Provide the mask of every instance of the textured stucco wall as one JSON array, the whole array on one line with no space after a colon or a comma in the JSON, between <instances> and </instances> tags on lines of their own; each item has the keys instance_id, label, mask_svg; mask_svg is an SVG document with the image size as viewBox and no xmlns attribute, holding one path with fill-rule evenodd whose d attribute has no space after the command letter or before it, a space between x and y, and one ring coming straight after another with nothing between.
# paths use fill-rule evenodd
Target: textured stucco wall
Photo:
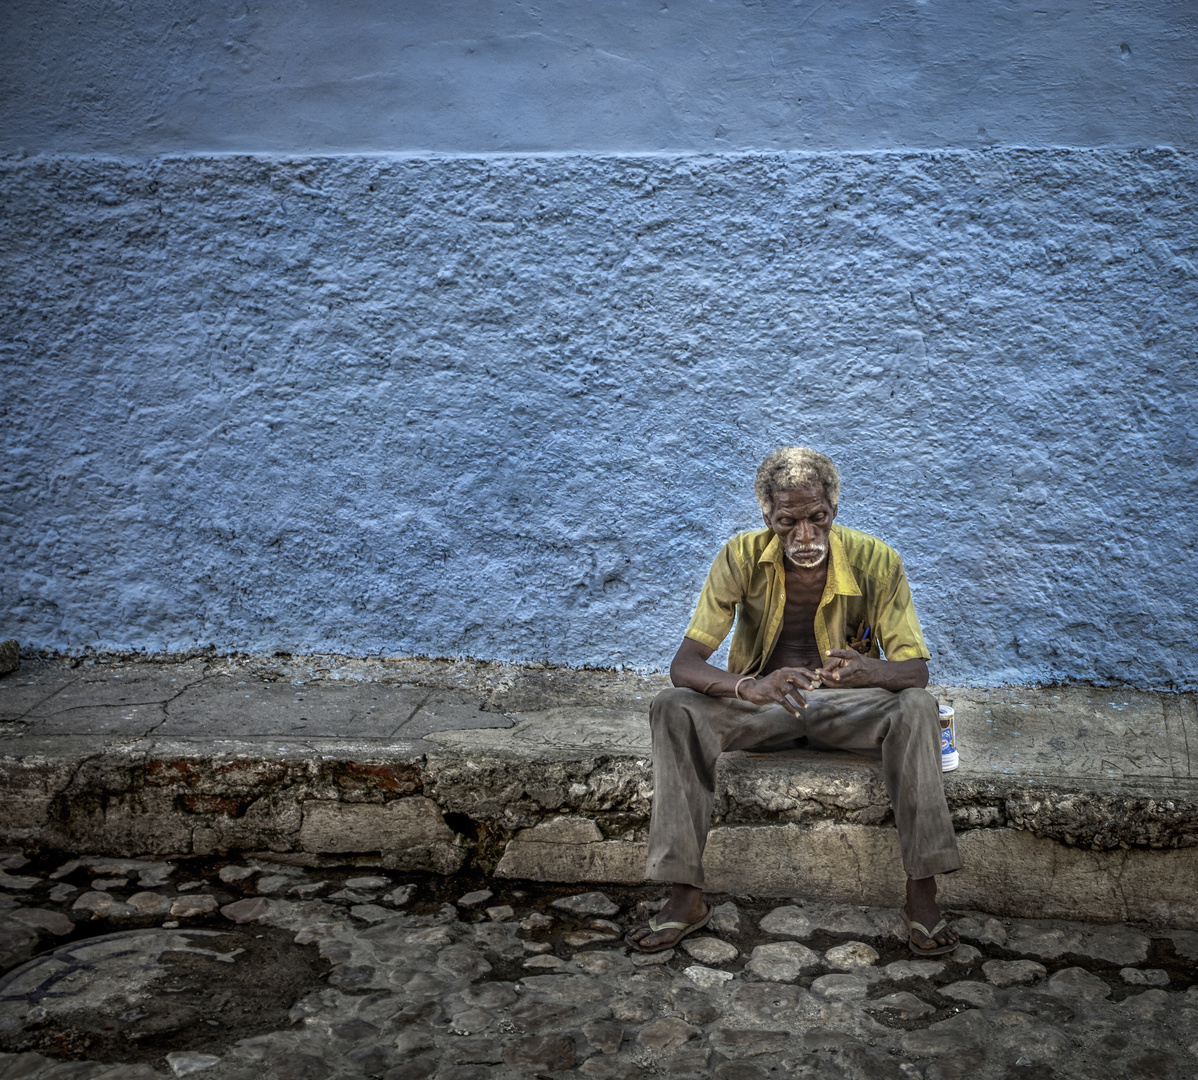
<instances>
[{"instance_id":1,"label":"textured stucco wall","mask_svg":"<svg viewBox=\"0 0 1198 1080\"><path fill-rule=\"evenodd\" d=\"M731 530L757 524L750 479L757 460L779 442L808 441L835 454L847 475L841 521L879 533L904 553L941 682L1065 679L1198 688L1188 603L1196 590L1195 282L1198 10L1183 0L1089 6L1050 0L944 4L916 1L492 3L15 0L0 7L0 411L0 631L36 648L120 647L423 653L650 667L669 661L713 551Z\"/></svg>"},{"instance_id":2,"label":"textured stucco wall","mask_svg":"<svg viewBox=\"0 0 1198 1080\"><path fill-rule=\"evenodd\" d=\"M403 651L655 666L669 660L715 546L734 528L755 525L750 471L780 441L805 440L831 451L846 473L841 521L877 532L904 552L940 680L965 682L1062 678L1198 686L1198 668L1187 646L1195 572L1195 158L1175 151L1007 151L901 154L418 160L203 158L109 161L55 157L9 162L4 179L4 444L2 603L7 627L32 645Z\"/></svg>"}]
</instances>

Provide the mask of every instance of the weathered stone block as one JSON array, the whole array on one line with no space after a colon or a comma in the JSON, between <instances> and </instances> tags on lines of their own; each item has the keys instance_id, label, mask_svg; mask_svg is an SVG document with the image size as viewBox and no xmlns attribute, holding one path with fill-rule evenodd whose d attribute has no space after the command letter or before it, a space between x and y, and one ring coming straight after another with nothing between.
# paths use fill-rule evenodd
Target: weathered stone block
<instances>
[{"instance_id":1,"label":"weathered stone block","mask_svg":"<svg viewBox=\"0 0 1198 1080\"><path fill-rule=\"evenodd\" d=\"M51 820L39 832L38 838L63 850L121 856L167 855L190 850L192 830L196 817L178 812L167 793L157 792L158 798L148 798L144 791L140 798L134 794L111 797L99 806L93 801L80 800L71 807L71 814L63 820Z\"/></svg>"},{"instance_id":2,"label":"weathered stone block","mask_svg":"<svg viewBox=\"0 0 1198 1080\"><path fill-rule=\"evenodd\" d=\"M1198 925L1198 899L1191 884L1198 879L1198 849L1093 851L1075 849L1016 829L970 831L959 835L964 871L942 879L942 896L948 905L1024 917L1079 918L1177 927ZM712 891L749 892L764 896L800 895L874 906L891 906L902 894L905 878L894 828L845 824L805 825L716 826L710 834L705 857L706 887ZM547 881L640 882L644 877L645 843L595 840L599 830L587 819L560 819L520 832L509 842L495 876ZM1119 885L1132 878L1141 884L1134 892Z\"/></svg>"},{"instance_id":3,"label":"weathered stone block","mask_svg":"<svg viewBox=\"0 0 1198 1080\"><path fill-rule=\"evenodd\" d=\"M1016 829L970 831L958 837L965 870L943 879L941 900L949 905L1023 917L1068 918L1177 927L1198 926L1198 896L1193 883L1198 880L1198 847L1163 850L1129 850L1095 851L1075 848ZM1137 882L1134 889L1126 887L1129 881Z\"/></svg>"},{"instance_id":4,"label":"weathered stone block","mask_svg":"<svg viewBox=\"0 0 1198 1080\"><path fill-rule=\"evenodd\" d=\"M436 869L445 864L445 858L456 853L454 833L448 827L435 803L421 796L412 796L382 804L308 800L303 805L303 820L300 830L300 845L304 851L326 854L374 852L419 852L417 863L432 863ZM455 857L457 866L461 861L460 854Z\"/></svg>"},{"instance_id":5,"label":"weathered stone block","mask_svg":"<svg viewBox=\"0 0 1198 1080\"><path fill-rule=\"evenodd\" d=\"M594 821L588 818L559 816L521 833L530 842L569 844L582 844L602 842L603 836Z\"/></svg>"},{"instance_id":6,"label":"weathered stone block","mask_svg":"<svg viewBox=\"0 0 1198 1080\"><path fill-rule=\"evenodd\" d=\"M0 825L0 841L18 846L22 842L36 837L46 825L49 807L49 799L36 796L24 797L6 794L4 801L4 811Z\"/></svg>"},{"instance_id":7,"label":"weathered stone block","mask_svg":"<svg viewBox=\"0 0 1198 1080\"><path fill-rule=\"evenodd\" d=\"M534 828L521 831L509 842L495 871L495 876L544 881L599 881L634 883L643 880L646 845L642 843L603 840L595 822L584 818L559 818Z\"/></svg>"},{"instance_id":8,"label":"weathered stone block","mask_svg":"<svg viewBox=\"0 0 1198 1080\"><path fill-rule=\"evenodd\" d=\"M838 824L818 827L758 825L714 828L710 834L705 859L706 885L712 891L743 892L751 881L752 891L762 895L807 895L878 905L891 903L900 894L905 880L893 829ZM568 829L561 818L518 834L508 845L495 872L496 876L548 881L600 881L634 883L643 880L646 843L622 841L591 841L590 822Z\"/></svg>"},{"instance_id":9,"label":"weathered stone block","mask_svg":"<svg viewBox=\"0 0 1198 1080\"><path fill-rule=\"evenodd\" d=\"M194 829L192 833L190 850L195 854L201 856L213 855L223 850L220 834L215 830L207 826L199 826Z\"/></svg>"}]
</instances>

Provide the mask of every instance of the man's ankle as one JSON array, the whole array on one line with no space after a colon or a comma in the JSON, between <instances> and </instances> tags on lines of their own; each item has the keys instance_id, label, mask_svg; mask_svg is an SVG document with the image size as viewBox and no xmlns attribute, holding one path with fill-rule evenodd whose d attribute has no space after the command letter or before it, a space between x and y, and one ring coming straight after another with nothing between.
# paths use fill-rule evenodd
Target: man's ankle
<instances>
[{"instance_id":1,"label":"man's ankle","mask_svg":"<svg viewBox=\"0 0 1198 1080\"><path fill-rule=\"evenodd\" d=\"M678 884L674 884L667 905L674 909L692 913L705 910L706 906L701 889L693 886Z\"/></svg>"}]
</instances>

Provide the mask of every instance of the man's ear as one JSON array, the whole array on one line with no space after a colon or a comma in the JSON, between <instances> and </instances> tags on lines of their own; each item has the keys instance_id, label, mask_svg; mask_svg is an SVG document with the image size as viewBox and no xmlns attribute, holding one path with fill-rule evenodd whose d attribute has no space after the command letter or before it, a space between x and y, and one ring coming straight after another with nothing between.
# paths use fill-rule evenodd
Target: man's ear
<instances>
[{"instance_id":1,"label":"man's ear","mask_svg":"<svg viewBox=\"0 0 1198 1080\"><path fill-rule=\"evenodd\" d=\"M762 511L763 522L767 528L772 528L770 521L769 515L764 511Z\"/></svg>"}]
</instances>

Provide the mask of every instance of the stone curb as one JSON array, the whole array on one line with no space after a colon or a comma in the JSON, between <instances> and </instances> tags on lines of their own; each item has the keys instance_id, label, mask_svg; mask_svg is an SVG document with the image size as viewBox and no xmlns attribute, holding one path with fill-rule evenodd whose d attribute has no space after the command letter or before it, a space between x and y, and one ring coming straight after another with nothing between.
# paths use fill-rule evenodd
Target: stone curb
<instances>
[{"instance_id":1,"label":"stone curb","mask_svg":"<svg viewBox=\"0 0 1198 1080\"><path fill-rule=\"evenodd\" d=\"M370 859L392 868L452 873L468 865L501 876L550 881L635 882L641 878L652 785L645 709L662 680L617 673L491 671L489 666L420 662L354 680L264 674L260 665L226 662L217 674L192 662L174 665L117 665L84 683L62 662L17 676L31 707L0 727L0 781L7 792L0 841L36 848L130 856L268 851L298 862ZM1130 920L1150 925L1198 926L1198 783L1176 753L1157 767L1126 735L1148 739L1150 726L1198 744L1193 696L1101 691L1079 688L977 690L936 688L957 710L964 765L945 781L967 868L943 883L949 902L1020 916L1051 915ZM886 797L876 765L853 755L796 751L771 755L730 754L721 761L707 871L713 888L769 895L805 894L858 903L887 903L903 880ZM106 717L156 705L166 718L152 730L126 736L88 729L97 712ZM299 714L311 727L298 739L252 733ZM334 730L348 716L351 728L375 725L369 737L348 738ZM1115 783L1093 764L1123 763ZM399 702L408 728L377 734L393 724ZM227 737L233 718L246 735ZM0 694L0 709L20 697Z\"/></svg>"}]
</instances>

